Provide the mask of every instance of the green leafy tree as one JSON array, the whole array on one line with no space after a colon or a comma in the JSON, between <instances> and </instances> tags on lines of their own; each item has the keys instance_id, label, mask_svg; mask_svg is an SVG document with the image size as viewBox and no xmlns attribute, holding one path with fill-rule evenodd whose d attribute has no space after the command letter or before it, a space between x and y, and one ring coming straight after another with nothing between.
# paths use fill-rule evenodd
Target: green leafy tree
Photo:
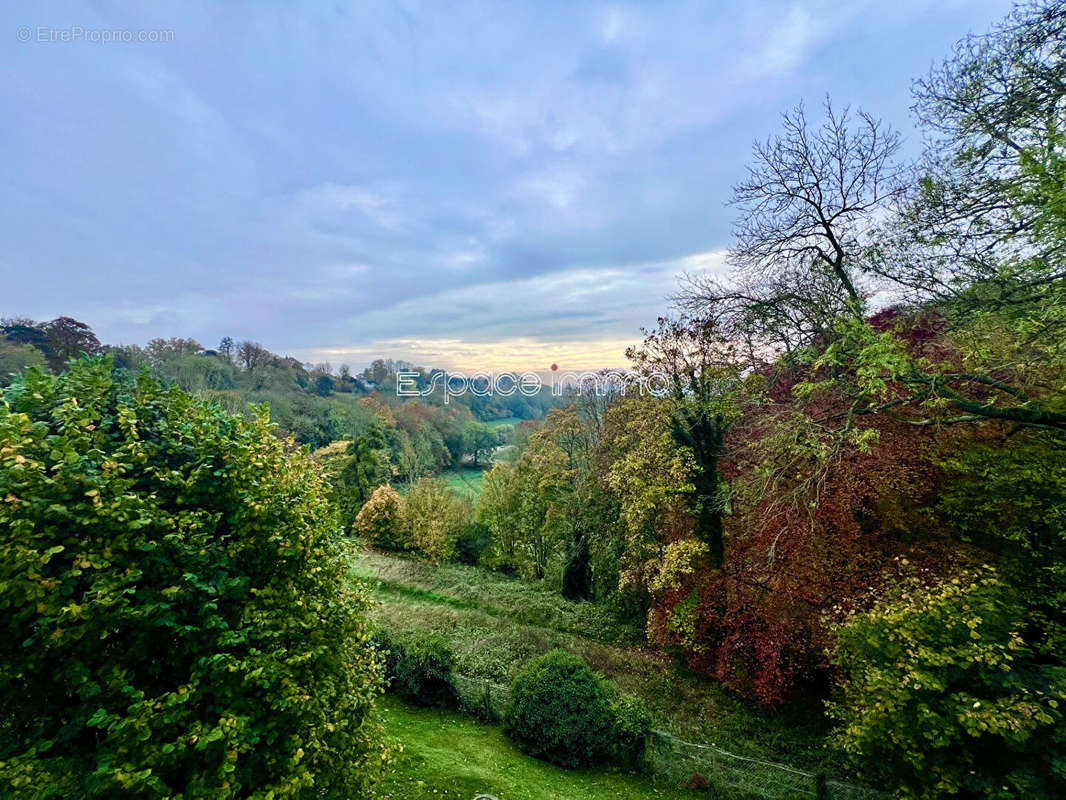
<instances>
[{"instance_id":1,"label":"green leafy tree","mask_svg":"<svg viewBox=\"0 0 1066 800\"><path fill-rule=\"evenodd\" d=\"M373 491L391 478L391 465L388 454L388 442L381 426L374 422L365 434L352 441L347 448L348 459L339 472L336 483L336 495L343 522L350 526L362 505L369 500Z\"/></svg>"},{"instance_id":2,"label":"green leafy tree","mask_svg":"<svg viewBox=\"0 0 1066 800\"><path fill-rule=\"evenodd\" d=\"M390 447L390 458L395 467L397 477L411 484L428 471L423 463L412 439L407 431L393 427L386 428L386 434Z\"/></svg>"},{"instance_id":3,"label":"green leafy tree","mask_svg":"<svg viewBox=\"0 0 1066 800\"><path fill-rule=\"evenodd\" d=\"M334 382L331 376L327 375L320 375L316 378L315 385L315 390L318 395L322 397L328 397L334 393Z\"/></svg>"},{"instance_id":4,"label":"green leafy tree","mask_svg":"<svg viewBox=\"0 0 1066 800\"><path fill-rule=\"evenodd\" d=\"M37 349L47 358L50 353L47 335L42 324L41 324L28 317L0 318L0 332L7 341L19 344L28 345Z\"/></svg>"},{"instance_id":5,"label":"green leafy tree","mask_svg":"<svg viewBox=\"0 0 1066 800\"><path fill-rule=\"evenodd\" d=\"M674 319L660 318L656 329L645 332L644 342L638 347L629 349L626 354L645 374L663 376L672 394L669 428L677 446L690 454L693 468L690 472L691 490L687 495L688 505L696 521L695 535L706 544L712 566L721 566L725 552L723 515L726 507L727 487L718 465L725 454L725 437L731 423L739 416L744 387L736 344L725 338L714 323L705 319Z\"/></svg>"},{"instance_id":6,"label":"green leafy tree","mask_svg":"<svg viewBox=\"0 0 1066 800\"><path fill-rule=\"evenodd\" d=\"M575 404L565 409L553 409L549 411L540 430L535 435L531 452L535 454L544 448L545 439L566 455L566 468L560 475L566 482L558 487L552 513L559 528L562 564L561 587L563 596L574 601L592 599L593 579L589 532L596 521L590 513L589 488L595 479L591 471L592 455L598 433L594 420L582 412L584 408Z\"/></svg>"},{"instance_id":7,"label":"green leafy tree","mask_svg":"<svg viewBox=\"0 0 1066 800\"><path fill-rule=\"evenodd\" d=\"M1062 74L1066 64L1066 13L1057 1L1019 5L1009 20L986 35L968 37L956 46L955 55L916 84L916 109L930 136L930 147L918 166L921 176L882 226L862 259L863 270L930 317L925 325L938 335L932 353L916 347L897 332L856 320L838 321L832 331L833 345L814 362L857 400L851 418L911 406L902 415L915 424L965 426L1014 425L1066 440L1066 405L1061 389L1066 369L1066 270L1061 256L1066 242L1066 214L1061 181L1065 161Z\"/></svg>"},{"instance_id":8,"label":"green leafy tree","mask_svg":"<svg viewBox=\"0 0 1066 800\"><path fill-rule=\"evenodd\" d=\"M423 474L443 470L451 464L449 451L439 430L433 425L427 422L418 428L413 441L417 461Z\"/></svg>"},{"instance_id":9,"label":"green leafy tree","mask_svg":"<svg viewBox=\"0 0 1066 800\"><path fill-rule=\"evenodd\" d=\"M1061 450L1043 441L1041 437L1017 432L1012 436L956 450L945 460L946 478L938 506L950 531L960 540L996 555L998 574L1015 587L1027 610L1027 638L1045 657L1062 663L1066 648L1066 463Z\"/></svg>"},{"instance_id":10,"label":"green leafy tree","mask_svg":"<svg viewBox=\"0 0 1066 800\"><path fill-rule=\"evenodd\" d=\"M152 367L161 367L170 361L194 355L198 355L204 352L204 347L197 341L191 338L173 337L166 339L157 337L150 340L144 348Z\"/></svg>"},{"instance_id":11,"label":"green leafy tree","mask_svg":"<svg viewBox=\"0 0 1066 800\"><path fill-rule=\"evenodd\" d=\"M1066 268L1061 257L1062 184L1059 179L1064 152L1063 71L1066 66L1066 10L1054 0L1018 3L1010 17L986 34L968 36L957 44L951 57L933 68L915 87L915 110L928 135L928 148L919 165L921 177L908 196L895 225L889 225L868 268L904 288L918 301L934 300L966 314L979 306L988 309L1026 308L1066 278ZM1042 339L1062 338L1056 329L1034 332Z\"/></svg>"},{"instance_id":12,"label":"green leafy tree","mask_svg":"<svg viewBox=\"0 0 1066 800\"><path fill-rule=\"evenodd\" d=\"M59 378L31 370L4 392L0 404L0 591L0 622L5 640L19 646L0 648L0 795L18 798L178 797L190 798L366 798L384 759L371 713L380 682L379 663L366 643L365 602L345 580L347 563L335 543L336 520L312 462L277 437L262 410L252 419L232 415L141 374L115 373L108 359L80 360Z\"/></svg>"},{"instance_id":13,"label":"green leafy tree","mask_svg":"<svg viewBox=\"0 0 1066 800\"><path fill-rule=\"evenodd\" d=\"M491 543L484 558L486 564L504 572L512 573L517 571L519 560L518 554L520 535L514 523L518 516L519 486L514 478L515 466L499 462L485 474L475 511L475 519L490 531Z\"/></svg>"},{"instance_id":14,"label":"green leafy tree","mask_svg":"<svg viewBox=\"0 0 1066 800\"><path fill-rule=\"evenodd\" d=\"M840 628L834 659L843 676L842 690L829 711L839 724L835 740L840 749L854 757L860 774L908 797L933 798L948 796L1011 798L1055 798L1066 793L1066 729L1063 725L1063 705L1066 701L1066 668L1043 660L1025 639L1025 612L995 575L987 570L929 587L910 582L867 612L855 615Z\"/></svg>"},{"instance_id":15,"label":"green leafy tree","mask_svg":"<svg viewBox=\"0 0 1066 800\"><path fill-rule=\"evenodd\" d=\"M232 365L221 359L203 355L188 355L172 359L162 373L175 379L185 390L193 392L216 391L224 391L236 388Z\"/></svg>"},{"instance_id":16,"label":"green leafy tree","mask_svg":"<svg viewBox=\"0 0 1066 800\"><path fill-rule=\"evenodd\" d=\"M227 361L232 362L237 348L235 343L232 337L226 336L221 339L217 349L218 354Z\"/></svg>"},{"instance_id":17,"label":"green leafy tree","mask_svg":"<svg viewBox=\"0 0 1066 800\"><path fill-rule=\"evenodd\" d=\"M634 396L624 398L608 411L604 439L605 483L618 501L619 525L601 529L591 541L594 557L599 553L601 560L616 556L619 587L624 590L644 592L662 565L667 538L664 534L676 517L685 510L693 486L691 476L695 468L690 451L679 446L671 430L673 400Z\"/></svg>"},{"instance_id":18,"label":"green leafy tree","mask_svg":"<svg viewBox=\"0 0 1066 800\"><path fill-rule=\"evenodd\" d=\"M465 452L471 455L475 467L479 466L482 460L490 458L493 451L499 444L499 437L492 427L484 423L473 421L467 423L463 430L463 445Z\"/></svg>"},{"instance_id":19,"label":"green leafy tree","mask_svg":"<svg viewBox=\"0 0 1066 800\"><path fill-rule=\"evenodd\" d=\"M403 503L403 524L410 537L411 546L433 561L442 562L452 559L455 554L458 540L463 536L471 520L472 512L469 503L454 493L442 479L427 477L418 481L407 494Z\"/></svg>"},{"instance_id":20,"label":"green leafy tree","mask_svg":"<svg viewBox=\"0 0 1066 800\"><path fill-rule=\"evenodd\" d=\"M494 533L494 544L488 562L508 571L517 570L527 577L539 580L545 577L551 569L559 567L565 559L571 527L568 512L573 495L573 475L566 452L549 437L537 435L532 437L528 448L514 465L498 464L487 475L479 500L478 519Z\"/></svg>"}]
</instances>

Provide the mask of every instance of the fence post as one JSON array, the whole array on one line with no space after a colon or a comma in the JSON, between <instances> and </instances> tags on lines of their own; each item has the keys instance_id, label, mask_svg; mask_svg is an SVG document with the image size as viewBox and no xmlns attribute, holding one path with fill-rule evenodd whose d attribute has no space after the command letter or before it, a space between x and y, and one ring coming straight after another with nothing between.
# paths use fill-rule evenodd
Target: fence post
<instances>
[{"instance_id":1,"label":"fence post","mask_svg":"<svg viewBox=\"0 0 1066 800\"><path fill-rule=\"evenodd\" d=\"M829 796L827 786L826 774L820 772L815 775L815 791L817 800L828 800Z\"/></svg>"}]
</instances>

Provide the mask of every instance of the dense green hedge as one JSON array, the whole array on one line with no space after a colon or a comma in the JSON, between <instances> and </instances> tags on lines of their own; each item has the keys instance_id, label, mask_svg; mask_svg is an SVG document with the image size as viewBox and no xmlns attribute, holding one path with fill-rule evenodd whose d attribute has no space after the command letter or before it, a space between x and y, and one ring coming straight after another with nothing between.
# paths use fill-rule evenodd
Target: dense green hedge
<instances>
[{"instance_id":1,"label":"dense green hedge","mask_svg":"<svg viewBox=\"0 0 1066 800\"><path fill-rule=\"evenodd\" d=\"M384 759L369 713L380 683L379 665L366 643L363 600L346 589L345 564L333 544L336 522L312 463L274 435L264 412L249 422L146 377L121 377L106 360L81 360L58 378L31 371L4 392L0 407L0 738L0 795L30 798L151 797L213 798L364 797Z\"/></svg>"}]
</instances>

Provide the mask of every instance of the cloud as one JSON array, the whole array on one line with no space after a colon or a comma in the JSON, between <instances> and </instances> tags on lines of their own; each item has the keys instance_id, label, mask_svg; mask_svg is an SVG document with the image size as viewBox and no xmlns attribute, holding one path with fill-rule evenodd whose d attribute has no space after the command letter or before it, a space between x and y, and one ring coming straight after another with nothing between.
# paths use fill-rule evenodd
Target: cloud
<instances>
[{"instance_id":1,"label":"cloud","mask_svg":"<svg viewBox=\"0 0 1066 800\"><path fill-rule=\"evenodd\" d=\"M361 363L384 353L420 364L462 368L491 364L493 369L539 369L566 356L567 368L598 368L622 365L624 349L640 339L640 327L653 324L656 315L664 312L679 273L722 272L726 254L713 250L663 262L562 270L545 277L475 285L399 302L389 308L362 315L349 343L302 349L300 357L308 361L345 360ZM411 318L418 319L421 336L405 336Z\"/></svg>"},{"instance_id":2,"label":"cloud","mask_svg":"<svg viewBox=\"0 0 1066 800\"><path fill-rule=\"evenodd\" d=\"M547 169L536 171L519 179L516 189L519 194L543 203L557 211L571 211L578 207L588 183L588 179L580 168L567 165L557 165Z\"/></svg>"},{"instance_id":3,"label":"cloud","mask_svg":"<svg viewBox=\"0 0 1066 800\"><path fill-rule=\"evenodd\" d=\"M852 5L850 12L844 5L836 8L833 13L828 13L828 9L815 9L796 1L765 29L762 43L743 61L743 69L749 79L770 78L780 78L801 65L814 47L835 29L840 27L857 8L857 4Z\"/></svg>"},{"instance_id":4,"label":"cloud","mask_svg":"<svg viewBox=\"0 0 1066 800\"><path fill-rule=\"evenodd\" d=\"M299 190L295 193L294 198L298 212L313 221L317 217L331 219L339 215L346 217L355 212L382 228L394 229L399 227L399 218L393 196L394 192L383 188L371 188L366 186L331 183L325 183Z\"/></svg>"},{"instance_id":5,"label":"cloud","mask_svg":"<svg viewBox=\"0 0 1066 800\"><path fill-rule=\"evenodd\" d=\"M594 361L606 358L664 311L678 271L719 268L730 237L730 213L722 207L748 156L751 141L777 129L779 112L803 98L858 102L905 131L908 124L908 83L967 29L981 30L1007 10L1007 0L974 0L947 10L932 0L840 7L818 0L572 4L427 3L274 4L261 8L197 1L126 6L69 0L65 17L104 29L173 29L169 44L35 44L0 38L0 105L17 110L0 130L0 236L4 242L4 313L82 317L107 341L132 342L160 335L191 336L210 344L225 335L258 340L277 352L335 349L367 353L390 342L426 350L425 359L469 346L472 360L487 358L493 347L516 361L536 361L553 349L582 345ZM26 17L27 25L60 24L43 9Z\"/></svg>"},{"instance_id":6,"label":"cloud","mask_svg":"<svg viewBox=\"0 0 1066 800\"><path fill-rule=\"evenodd\" d=\"M624 36L631 29L631 22L625 10L616 5L604 10L601 18L600 37L602 42L606 44L613 44Z\"/></svg>"}]
</instances>

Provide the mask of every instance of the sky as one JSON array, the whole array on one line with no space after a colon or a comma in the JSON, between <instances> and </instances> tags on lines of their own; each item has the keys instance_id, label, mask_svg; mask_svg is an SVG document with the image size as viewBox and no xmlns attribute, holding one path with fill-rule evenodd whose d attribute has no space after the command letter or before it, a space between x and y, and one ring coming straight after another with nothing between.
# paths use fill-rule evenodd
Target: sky
<instances>
[{"instance_id":1,"label":"sky","mask_svg":"<svg viewBox=\"0 0 1066 800\"><path fill-rule=\"evenodd\" d=\"M814 113L828 94L836 105L860 106L904 133L904 154L915 155L922 144L909 111L911 84L968 32L983 32L1011 10L1005 0L779 1L620 4L587 2L186 2L28 2L5 7L0 41L0 316L75 317L89 323L105 343L142 343L155 336L189 336L212 348L222 336L256 340L279 354L358 367L379 356L469 371L624 366L624 349L665 311L679 272L724 271L733 214L726 204L733 184L742 179L753 141L777 131L780 113L802 101Z\"/></svg>"}]
</instances>

